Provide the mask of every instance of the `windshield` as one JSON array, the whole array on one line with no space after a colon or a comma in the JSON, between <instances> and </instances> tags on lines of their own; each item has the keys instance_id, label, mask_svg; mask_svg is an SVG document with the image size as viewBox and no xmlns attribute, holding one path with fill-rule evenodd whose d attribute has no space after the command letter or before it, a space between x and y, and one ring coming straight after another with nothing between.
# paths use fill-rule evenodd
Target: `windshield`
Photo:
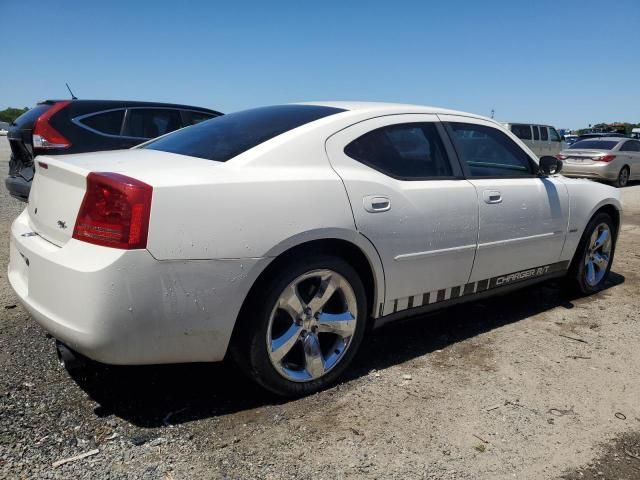
<instances>
[{"instance_id":1,"label":"windshield","mask_svg":"<svg viewBox=\"0 0 640 480\"><path fill-rule=\"evenodd\" d=\"M614 141L590 140L581 140L568 147L571 149L585 149L608 150L612 150L619 142L618 140Z\"/></svg>"},{"instance_id":2,"label":"windshield","mask_svg":"<svg viewBox=\"0 0 640 480\"><path fill-rule=\"evenodd\" d=\"M310 105L283 105L257 108L224 115L172 133L146 144L142 148L174 153L211 160L224 162L270 139L295 128L330 115L345 111L338 108Z\"/></svg>"}]
</instances>

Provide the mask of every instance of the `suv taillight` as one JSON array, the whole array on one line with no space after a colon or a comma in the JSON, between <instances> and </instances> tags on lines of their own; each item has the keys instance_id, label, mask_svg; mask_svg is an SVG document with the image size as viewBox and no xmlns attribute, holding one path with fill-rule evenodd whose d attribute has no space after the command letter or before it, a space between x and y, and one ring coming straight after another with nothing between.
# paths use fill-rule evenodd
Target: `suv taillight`
<instances>
[{"instance_id":1,"label":"suv taillight","mask_svg":"<svg viewBox=\"0 0 640 480\"><path fill-rule=\"evenodd\" d=\"M123 249L137 249L146 248L153 187L140 181L117 173L103 172L92 172L87 177L87 188L76 221L72 238L98 245Z\"/></svg>"},{"instance_id":2,"label":"suv taillight","mask_svg":"<svg viewBox=\"0 0 640 480\"><path fill-rule=\"evenodd\" d=\"M33 147L42 149L63 148L70 148L71 142L67 139L49 123L51 117L71 103L71 101L61 101L53 104L46 112L39 116L35 123L33 131Z\"/></svg>"}]
</instances>

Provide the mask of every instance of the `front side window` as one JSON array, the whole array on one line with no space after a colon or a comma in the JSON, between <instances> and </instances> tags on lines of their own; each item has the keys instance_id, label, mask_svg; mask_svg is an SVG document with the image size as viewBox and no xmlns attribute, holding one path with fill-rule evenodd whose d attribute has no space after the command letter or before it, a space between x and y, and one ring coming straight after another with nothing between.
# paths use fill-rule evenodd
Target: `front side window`
<instances>
[{"instance_id":1,"label":"front side window","mask_svg":"<svg viewBox=\"0 0 640 480\"><path fill-rule=\"evenodd\" d=\"M511 131L519 138L525 140L532 140L532 135L531 126L523 124L512 124L511 127Z\"/></svg>"},{"instance_id":2,"label":"front side window","mask_svg":"<svg viewBox=\"0 0 640 480\"><path fill-rule=\"evenodd\" d=\"M541 140L546 141L548 140L548 132L547 127L543 126L540 126Z\"/></svg>"},{"instance_id":3,"label":"front side window","mask_svg":"<svg viewBox=\"0 0 640 480\"><path fill-rule=\"evenodd\" d=\"M533 126L532 126L534 138L534 140L539 140L540 138L540 134L539 127L535 125Z\"/></svg>"},{"instance_id":4,"label":"front side window","mask_svg":"<svg viewBox=\"0 0 640 480\"><path fill-rule=\"evenodd\" d=\"M256 108L219 116L178 131L146 144L143 148L162 151L222 162L226 161L268 140L293 129L322 118L345 111L339 108L313 105L281 105Z\"/></svg>"},{"instance_id":5,"label":"front side window","mask_svg":"<svg viewBox=\"0 0 640 480\"><path fill-rule=\"evenodd\" d=\"M534 167L530 158L521 148L504 133L495 128L481 125L461 123L449 123L458 155L467 167L471 177L500 177L529 176L534 173Z\"/></svg>"},{"instance_id":6,"label":"front side window","mask_svg":"<svg viewBox=\"0 0 640 480\"><path fill-rule=\"evenodd\" d=\"M549 128L549 136L551 141L558 142L561 140L559 135L555 129L556 128L550 127Z\"/></svg>"},{"instance_id":7,"label":"front side window","mask_svg":"<svg viewBox=\"0 0 640 480\"><path fill-rule=\"evenodd\" d=\"M451 166L434 123L410 123L387 126L373 130L361 136L347 145L344 150L346 155L391 177L406 180L416 180L437 177L453 177Z\"/></svg>"},{"instance_id":8,"label":"front side window","mask_svg":"<svg viewBox=\"0 0 640 480\"><path fill-rule=\"evenodd\" d=\"M134 108L128 110L127 117L123 133L124 136L131 137L148 139L157 137L181 128L182 126L179 110L170 109L149 108Z\"/></svg>"},{"instance_id":9,"label":"front side window","mask_svg":"<svg viewBox=\"0 0 640 480\"><path fill-rule=\"evenodd\" d=\"M124 116L124 110L120 109L106 112L99 113L79 119L80 123L100 133L111 135L120 135L120 133Z\"/></svg>"}]
</instances>

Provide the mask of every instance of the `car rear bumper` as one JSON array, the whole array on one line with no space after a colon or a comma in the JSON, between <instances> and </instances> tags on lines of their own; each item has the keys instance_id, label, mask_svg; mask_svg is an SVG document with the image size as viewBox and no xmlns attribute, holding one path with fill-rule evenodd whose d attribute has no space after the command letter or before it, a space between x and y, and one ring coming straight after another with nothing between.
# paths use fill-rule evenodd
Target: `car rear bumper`
<instances>
[{"instance_id":1,"label":"car rear bumper","mask_svg":"<svg viewBox=\"0 0 640 480\"><path fill-rule=\"evenodd\" d=\"M29 195L31 183L20 176L8 176L5 180L5 185L10 194L14 197L22 201L27 202Z\"/></svg>"},{"instance_id":2,"label":"car rear bumper","mask_svg":"<svg viewBox=\"0 0 640 480\"><path fill-rule=\"evenodd\" d=\"M251 284L246 273L262 260L251 259L232 260L158 261L146 250L122 250L92 245L72 239L61 248L32 233L26 210L13 222L10 241L9 281L22 303L36 321L55 337L89 358L108 364L148 364L211 361L218 361L224 358L238 312Z\"/></svg>"},{"instance_id":3,"label":"car rear bumper","mask_svg":"<svg viewBox=\"0 0 640 480\"><path fill-rule=\"evenodd\" d=\"M618 178L619 170L615 162L605 163L607 162L595 162L591 164L570 163L564 160L561 173L565 176L579 178L590 178L610 181L614 181Z\"/></svg>"}]
</instances>

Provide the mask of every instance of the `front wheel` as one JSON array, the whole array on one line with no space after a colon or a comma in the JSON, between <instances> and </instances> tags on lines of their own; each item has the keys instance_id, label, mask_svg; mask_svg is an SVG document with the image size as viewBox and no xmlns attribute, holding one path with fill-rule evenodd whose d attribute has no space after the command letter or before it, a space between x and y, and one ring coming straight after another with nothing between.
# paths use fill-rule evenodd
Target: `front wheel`
<instances>
[{"instance_id":1,"label":"front wheel","mask_svg":"<svg viewBox=\"0 0 640 480\"><path fill-rule=\"evenodd\" d=\"M587 226L578 247L569 272L569 278L580 293L585 294L594 293L602 289L610 270L613 259L615 247L615 232L614 223L609 215L605 213L599 213L593 217Z\"/></svg>"},{"instance_id":2,"label":"front wheel","mask_svg":"<svg viewBox=\"0 0 640 480\"><path fill-rule=\"evenodd\" d=\"M266 389L283 396L303 396L325 388L336 380L346 369L356 353L364 335L367 312L366 294L360 277L350 264L340 258L322 254L312 254L290 259L273 273L267 281L262 282L256 294L248 300L249 304L243 311L232 347L232 356L246 373Z\"/></svg>"}]
</instances>

